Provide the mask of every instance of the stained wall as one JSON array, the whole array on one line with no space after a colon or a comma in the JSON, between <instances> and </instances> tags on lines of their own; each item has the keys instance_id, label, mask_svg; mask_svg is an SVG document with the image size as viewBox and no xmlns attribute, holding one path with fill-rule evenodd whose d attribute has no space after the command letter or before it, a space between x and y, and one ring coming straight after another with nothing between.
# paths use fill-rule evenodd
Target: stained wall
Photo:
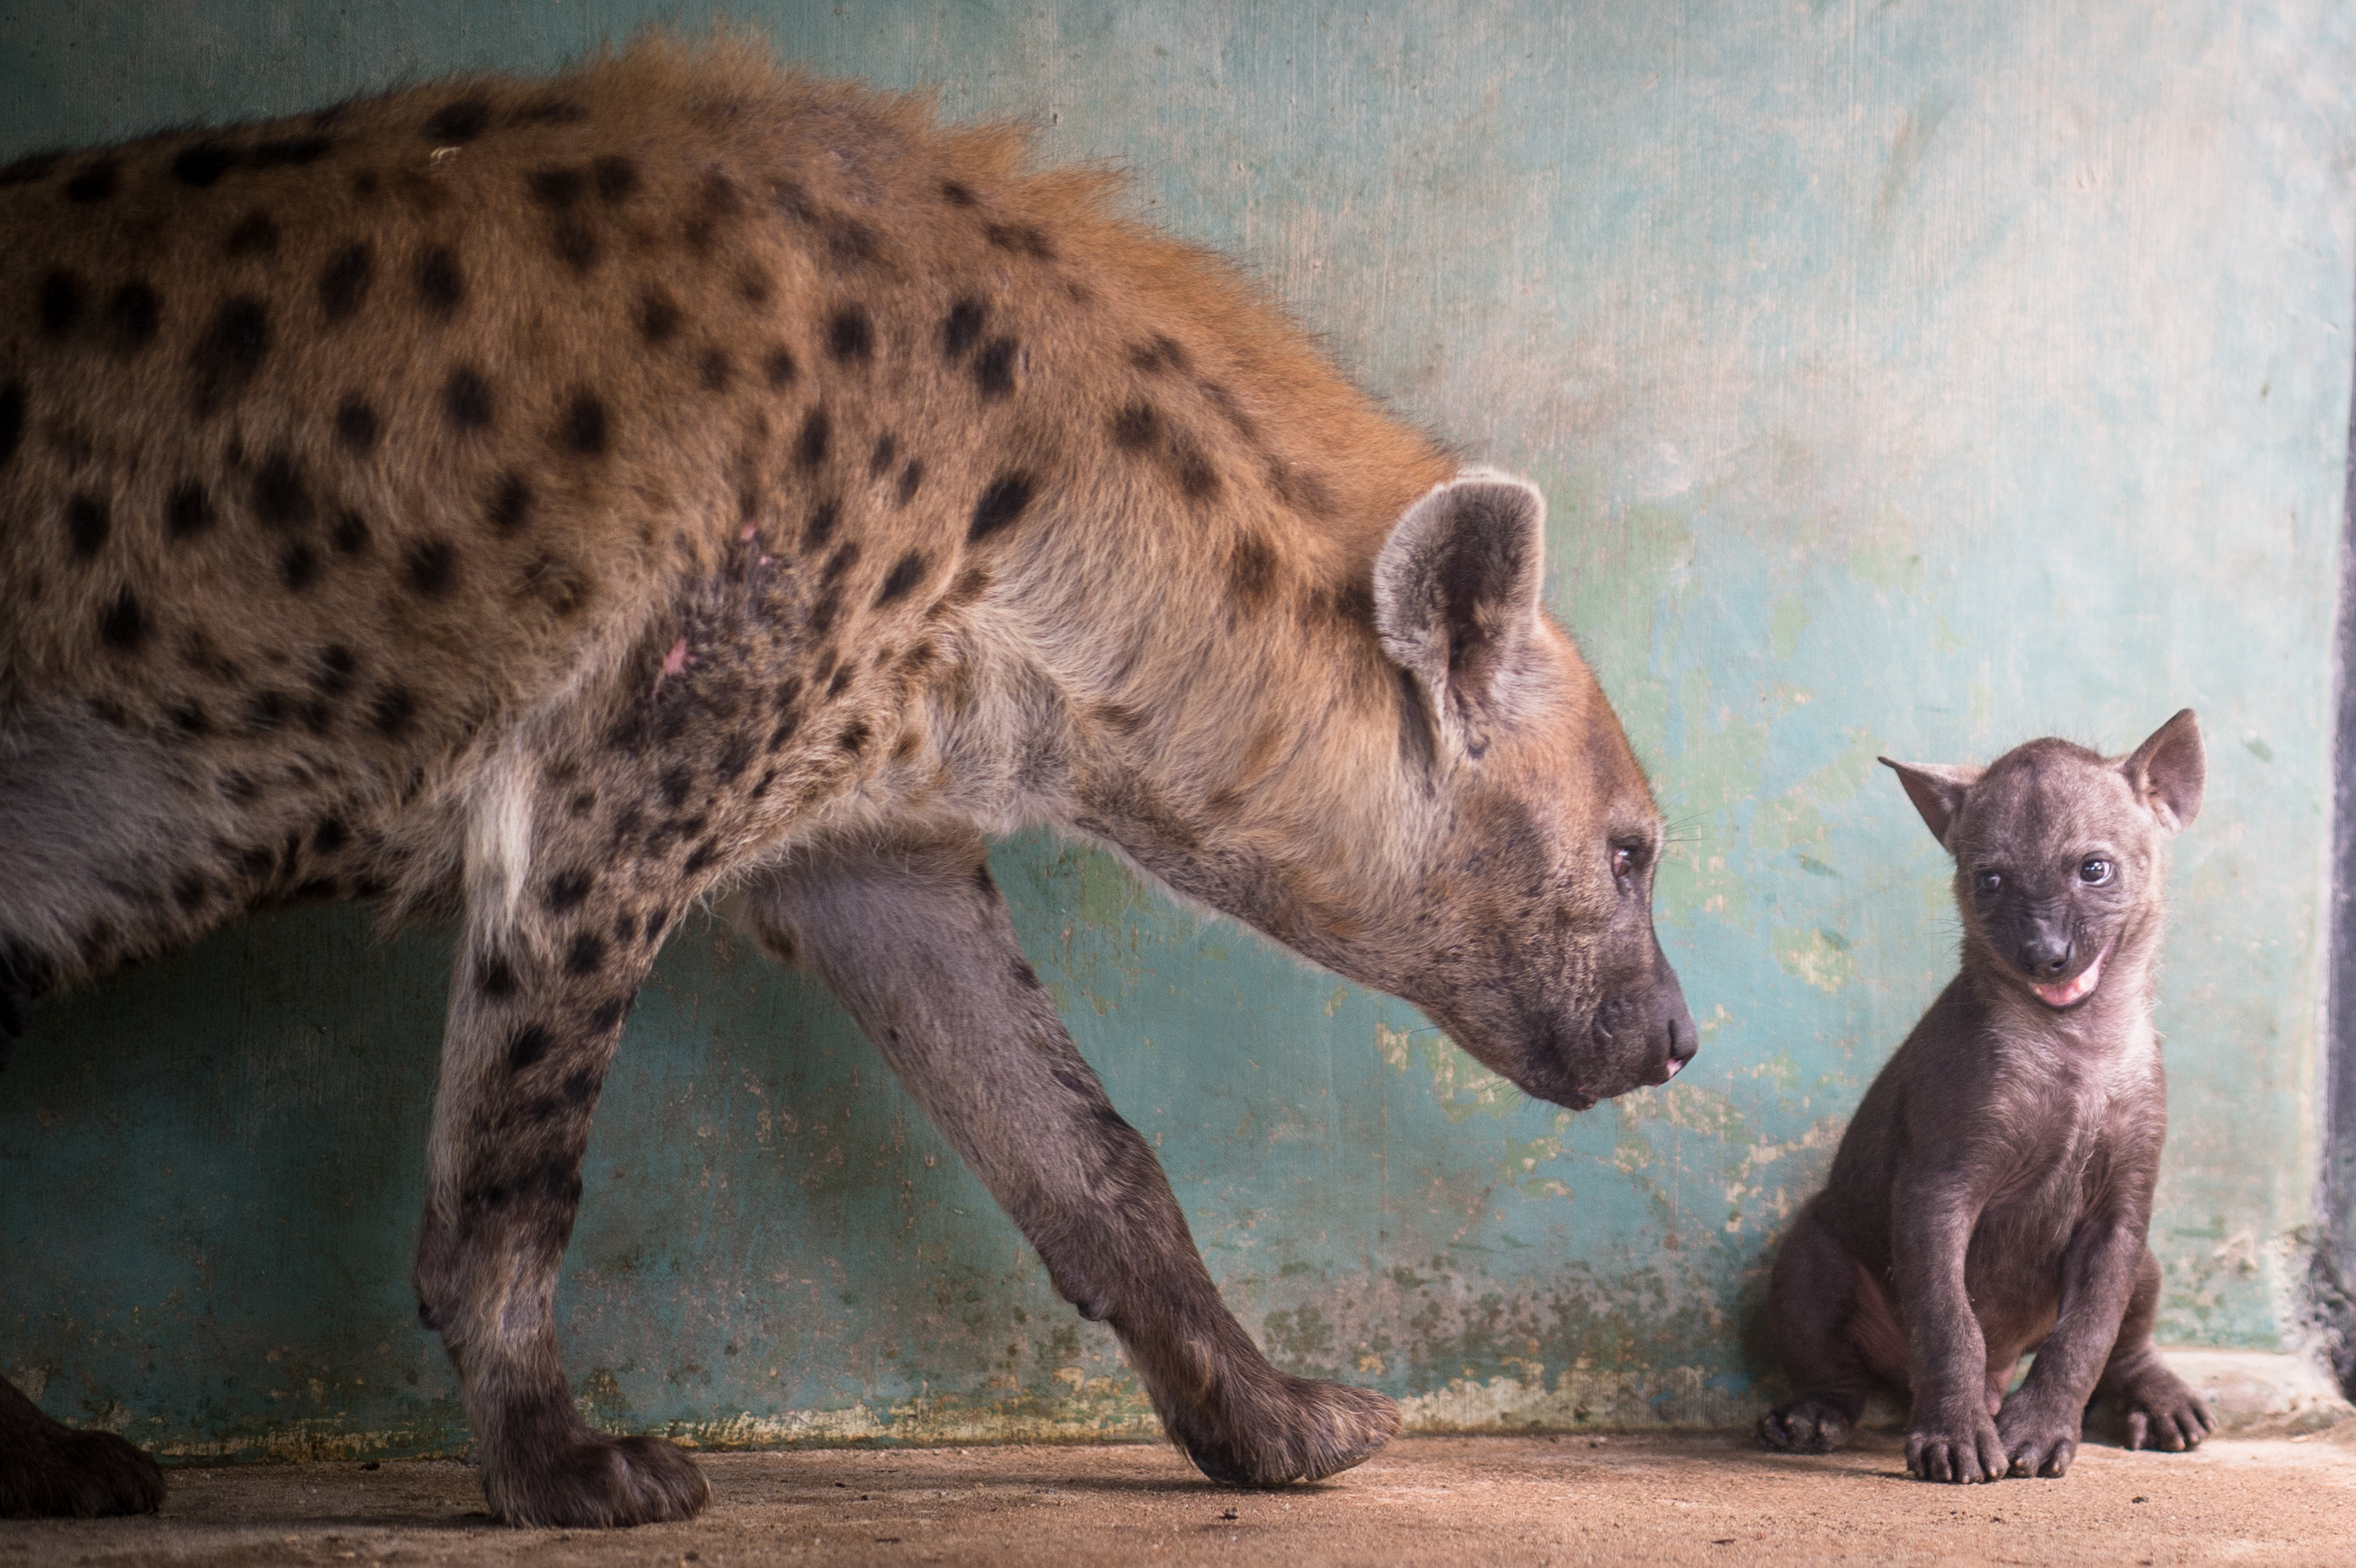
<instances>
[{"instance_id":1,"label":"stained wall","mask_svg":"<svg viewBox=\"0 0 2356 1568\"><path fill-rule=\"evenodd\" d=\"M1139 212L1239 259L1400 412L1547 489L1552 601L1599 670L1678 835L1657 895L1661 933L1701 1020L1705 1052L1676 1083L1576 1115L1524 1101L1404 1007L1307 969L1234 925L1175 905L1098 850L1034 835L994 852L1026 948L1121 1109L1155 1144L1226 1297L1280 1365L1386 1388L1426 1427L1739 1422L1765 1396L1751 1335L1765 1257L1874 1072L1953 968L1944 858L1873 756L1976 761L2041 732L2124 752L2181 705L2201 709L2212 767L2205 814L2179 845L2161 998L2175 1115L2152 1238L2166 1267L2165 1340L2270 1349L2292 1344L2313 1202L2335 579L2349 420L2356 14L2327 4L1275 5L973 3L736 6L787 59L892 87L935 84L948 113L1029 116L1045 156L1119 164ZM0 1085L0 1367L62 1419L103 1422L174 1456L401 1453L464 1442L453 1381L407 1290L448 939L429 930L379 943L355 912L262 920L41 1009ZM1143 1434L1153 1424L1108 1336L1056 1301L1037 1262L830 1002L719 923L693 921L662 957L607 1087L559 1316L578 1394L594 1420L704 1440ZM227 0L0 8L0 158L176 123L264 115L460 67L551 67L654 13L619 0L342 6Z\"/></svg>"}]
</instances>

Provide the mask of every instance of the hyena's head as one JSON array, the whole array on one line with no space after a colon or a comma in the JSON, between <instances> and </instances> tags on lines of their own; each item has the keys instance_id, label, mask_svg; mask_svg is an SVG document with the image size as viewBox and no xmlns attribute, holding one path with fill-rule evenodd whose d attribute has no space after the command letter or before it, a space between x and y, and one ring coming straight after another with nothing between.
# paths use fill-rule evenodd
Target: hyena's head
<instances>
[{"instance_id":1,"label":"hyena's head","mask_svg":"<svg viewBox=\"0 0 2356 1568\"><path fill-rule=\"evenodd\" d=\"M1533 1095L1576 1108L1670 1077L1695 1053L1697 1036L1678 983L1654 934L1649 906L1663 824L1614 714L1571 643L1539 607L1544 499L1521 481L1474 471L1433 488L1397 521L1375 564L1372 585L1376 625L1389 668L1388 696L1349 720L1355 750L1345 763L1328 752L1295 786L1314 798L1290 813L1291 867L1281 880L1303 892L1274 921L1266 910L1231 909L1320 963L1418 1005L1468 1052Z\"/></svg>"},{"instance_id":2,"label":"hyena's head","mask_svg":"<svg viewBox=\"0 0 2356 1568\"><path fill-rule=\"evenodd\" d=\"M1899 763L1887 758L1930 830L1956 858L1955 894L1965 931L1964 965L2059 1013L2088 1004L2123 959L2140 969L2159 937L2167 844L2201 808L2206 756L2194 712L2182 709L2124 759L2108 759L2063 740L2046 738L2022 744L1986 767Z\"/></svg>"}]
</instances>

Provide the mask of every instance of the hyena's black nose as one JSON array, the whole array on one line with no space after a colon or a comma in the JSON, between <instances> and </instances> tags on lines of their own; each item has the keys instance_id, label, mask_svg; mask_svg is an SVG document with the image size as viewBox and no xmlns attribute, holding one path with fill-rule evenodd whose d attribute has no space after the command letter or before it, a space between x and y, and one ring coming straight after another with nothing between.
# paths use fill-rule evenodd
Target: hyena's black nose
<instances>
[{"instance_id":1,"label":"hyena's black nose","mask_svg":"<svg viewBox=\"0 0 2356 1568\"><path fill-rule=\"evenodd\" d=\"M2040 930L2031 933L2022 944L2017 960L2022 970L2035 979L2057 978L2067 969L2074 948L2065 933Z\"/></svg>"}]
</instances>

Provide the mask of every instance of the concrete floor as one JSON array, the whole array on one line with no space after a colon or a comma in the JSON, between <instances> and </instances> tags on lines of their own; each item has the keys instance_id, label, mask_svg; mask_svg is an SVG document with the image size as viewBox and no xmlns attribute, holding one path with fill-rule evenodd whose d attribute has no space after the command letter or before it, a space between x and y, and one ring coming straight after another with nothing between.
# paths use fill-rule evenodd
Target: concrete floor
<instances>
[{"instance_id":1,"label":"concrete floor","mask_svg":"<svg viewBox=\"0 0 2356 1568\"><path fill-rule=\"evenodd\" d=\"M1057 1568L1150 1560L1248 1564L1623 1563L1751 1564L1765 1554L1815 1562L2174 1564L2198 1563L2356 1563L2356 1423L2306 1438L2222 1438L2186 1456L2086 1446L2068 1477L1955 1489L1907 1480L1899 1435L1875 1433L1848 1453L1823 1458L1769 1457L1734 1436L1405 1438L1362 1467L1324 1485L1258 1494L1212 1486L1162 1445L808 1451L704 1456L715 1502L694 1522L607 1533L509 1531L488 1522L472 1471L446 1460L175 1470L162 1516L124 1520L0 1522L0 1568L53 1564L632 1564L643 1568L716 1568L766 1562L1008 1563Z\"/></svg>"}]
</instances>

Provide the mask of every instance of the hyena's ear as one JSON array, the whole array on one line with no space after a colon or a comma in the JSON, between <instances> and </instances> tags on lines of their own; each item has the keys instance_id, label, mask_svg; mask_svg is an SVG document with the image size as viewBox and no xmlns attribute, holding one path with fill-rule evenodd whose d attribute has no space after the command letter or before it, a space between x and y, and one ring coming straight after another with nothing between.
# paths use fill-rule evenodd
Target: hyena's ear
<instances>
[{"instance_id":1,"label":"hyena's ear","mask_svg":"<svg viewBox=\"0 0 2356 1568\"><path fill-rule=\"evenodd\" d=\"M1882 755L1876 760L1896 772L1904 790L1935 838L1945 847L1949 831L1969 789L1986 771L1979 766L1907 763Z\"/></svg>"},{"instance_id":2,"label":"hyena's ear","mask_svg":"<svg viewBox=\"0 0 2356 1568\"><path fill-rule=\"evenodd\" d=\"M1485 750L1494 725L1505 717L1502 688L1537 625L1546 501L1538 490L1523 481L1486 470L1468 470L1417 500L1395 525L1376 562L1373 583L1376 625L1385 652L1417 680L1448 749L1476 759Z\"/></svg>"},{"instance_id":3,"label":"hyena's ear","mask_svg":"<svg viewBox=\"0 0 2356 1568\"><path fill-rule=\"evenodd\" d=\"M2205 785L2205 750L2193 709L2179 710L2119 764L2130 787L2165 829L2174 832L2190 825L2200 811Z\"/></svg>"}]
</instances>

